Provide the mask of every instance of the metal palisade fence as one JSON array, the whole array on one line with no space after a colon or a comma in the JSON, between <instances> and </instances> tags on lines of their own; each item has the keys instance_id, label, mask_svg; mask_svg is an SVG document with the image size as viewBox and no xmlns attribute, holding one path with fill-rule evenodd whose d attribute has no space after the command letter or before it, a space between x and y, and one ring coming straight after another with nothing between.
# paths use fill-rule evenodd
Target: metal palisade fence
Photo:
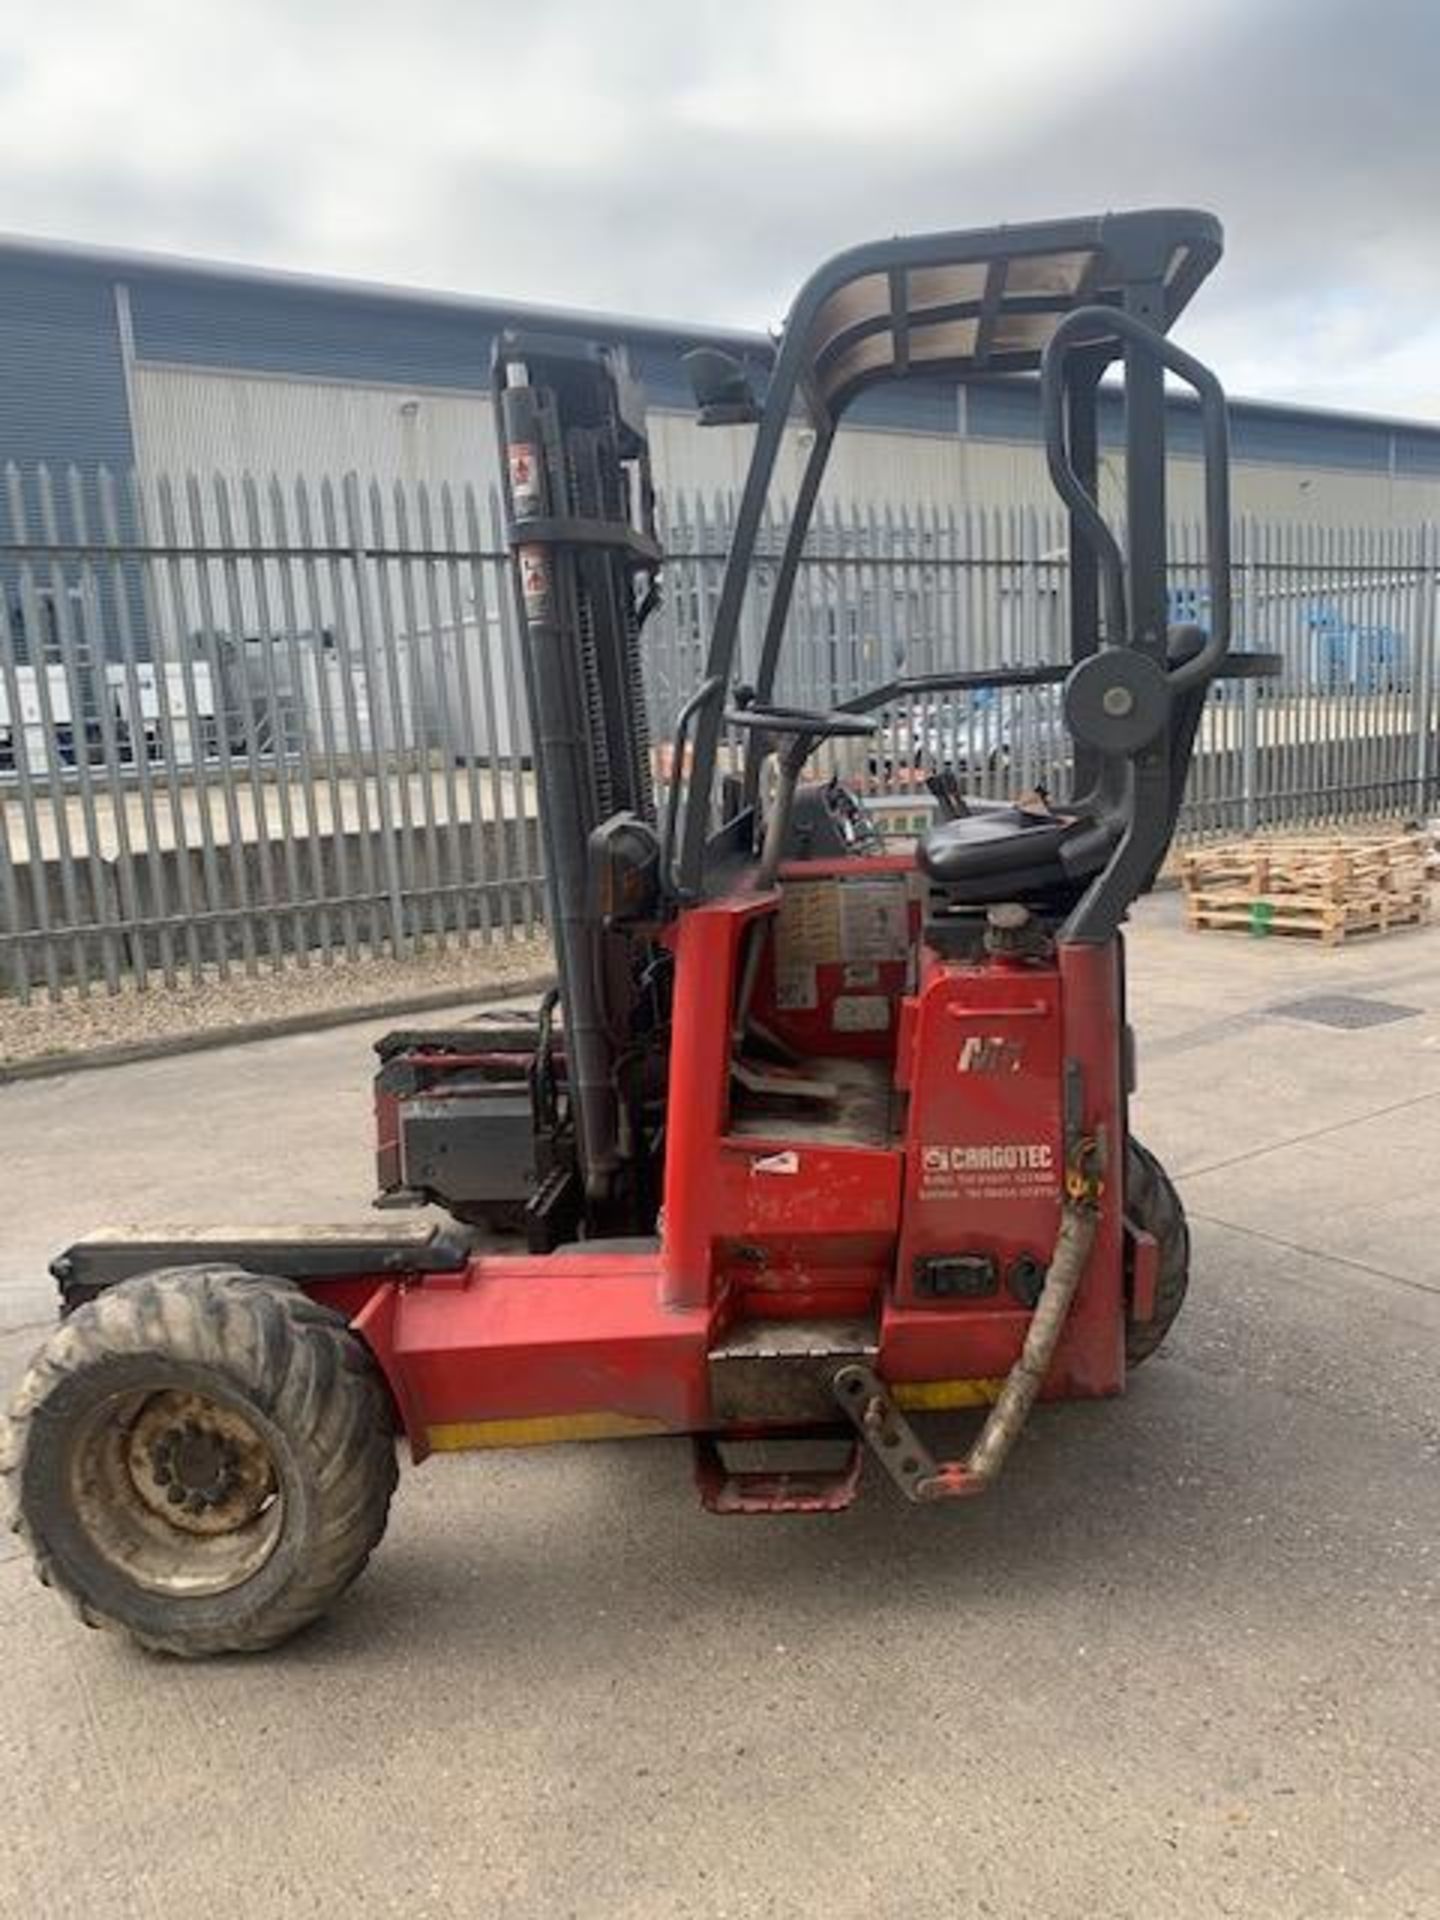
<instances>
[{"instance_id":1,"label":"metal palisade fence","mask_svg":"<svg viewBox=\"0 0 1440 1920\"><path fill-rule=\"evenodd\" d=\"M354 478L287 485L250 479L172 482L19 473L4 474L0 536L0 951L9 990L166 983L454 941L501 938L537 923L539 861L511 602L495 501L468 489L367 487Z\"/></svg>"},{"instance_id":2,"label":"metal palisade fence","mask_svg":"<svg viewBox=\"0 0 1440 1920\"><path fill-rule=\"evenodd\" d=\"M512 937L535 931L542 913L540 854L520 653L498 497L490 490L336 479L152 478L10 469L0 475L0 991L16 995L157 986ZM1240 522L1235 531L1237 646L1281 654L1279 679L1233 682L1211 693L1181 828L1193 833L1429 812L1435 797L1437 529L1333 530ZM904 673L1059 661L1066 651L1066 528L1058 514L872 504L821 507L797 582L779 693L793 703L824 707ZM881 712L874 741L818 756L871 792L922 796L924 772L947 764L978 792L1064 791L1066 750L1056 689L930 696ZM698 683L735 503L684 495L664 502L665 599L646 629L647 681L662 784L671 774L664 745L677 711ZM1199 528L1173 529L1172 617L1206 622ZM753 672L784 528L780 513L766 529L748 603L744 670Z\"/></svg>"}]
</instances>

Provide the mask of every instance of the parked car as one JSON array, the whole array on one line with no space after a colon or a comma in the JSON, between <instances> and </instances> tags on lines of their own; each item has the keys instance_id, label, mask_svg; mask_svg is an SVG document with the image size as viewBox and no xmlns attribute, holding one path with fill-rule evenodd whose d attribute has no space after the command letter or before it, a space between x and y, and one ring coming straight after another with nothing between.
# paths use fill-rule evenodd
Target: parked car
<instances>
[{"instance_id":1,"label":"parked car","mask_svg":"<svg viewBox=\"0 0 1440 1920\"><path fill-rule=\"evenodd\" d=\"M930 773L948 770L962 777L1007 781L1018 778L1030 786L1053 779L1064 745L1059 686L984 689L953 695L941 695L884 711L869 755L869 773L888 786L902 788L920 785Z\"/></svg>"}]
</instances>

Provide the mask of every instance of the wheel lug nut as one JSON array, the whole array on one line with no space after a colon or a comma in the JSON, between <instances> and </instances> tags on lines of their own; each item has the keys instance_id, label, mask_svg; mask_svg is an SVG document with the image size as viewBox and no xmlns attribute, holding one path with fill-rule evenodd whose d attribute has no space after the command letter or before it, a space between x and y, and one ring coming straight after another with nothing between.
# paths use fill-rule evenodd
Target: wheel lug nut
<instances>
[{"instance_id":1,"label":"wheel lug nut","mask_svg":"<svg viewBox=\"0 0 1440 1920\"><path fill-rule=\"evenodd\" d=\"M205 1511L208 1504L207 1496L202 1492L198 1492L191 1495L187 1503L187 1510L192 1514L197 1515Z\"/></svg>"},{"instance_id":2,"label":"wheel lug nut","mask_svg":"<svg viewBox=\"0 0 1440 1920\"><path fill-rule=\"evenodd\" d=\"M186 1498L186 1493L182 1486L175 1484L170 1484L167 1489L166 1496L168 1502L173 1505L180 1505Z\"/></svg>"},{"instance_id":3,"label":"wheel lug nut","mask_svg":"<svg viewBox=\"0 0 1440 1920\"><path fill-rule=\"evenodd\" d=\"M171 1484L173 1476L167 1464L157 1463L153 1469L153 1476L157 1484L163 1487L167 1487Z\"/></svg>"}]
</instances>

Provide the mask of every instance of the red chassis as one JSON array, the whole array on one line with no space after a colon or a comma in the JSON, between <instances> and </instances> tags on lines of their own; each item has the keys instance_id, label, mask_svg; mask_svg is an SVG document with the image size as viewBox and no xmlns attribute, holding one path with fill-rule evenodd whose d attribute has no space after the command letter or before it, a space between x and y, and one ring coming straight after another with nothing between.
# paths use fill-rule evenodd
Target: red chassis
<instances>
[{"instance_id":1,"label":"red chassis","mask_svg":"<svg viewBox=\"0 0 1440 1920\"><path fill-rule=\"evenodd\" d=\"M670 927L676 976L661 1235L657 1250L475 1253L460 1270L307 1281L307 1289L345 1311L378 1360L413 1453L659 1433L744 1434L836 1423L825 1393L747 1394L743 1370L723 1368L750 1353L805 1351L808 1331L831 1353L852 1343L904 1409L988 1405L1019 1356L1060 1223L1070 1136L1101 1143L1107 1165L1124 1166L1120 945L1060 944L1038 958L999 954L949 961L922 944L910 855L787 864L777 889L755 892L752 872L728 896L694 907ZM1042 1392L1049 1398L1111 1396L1124 1388L1124 1318L1148 1318L1154 1243L1135 1230L1125 1249L1121 1180L1101 1183L1093 1244ZM756 1113L732 1080L733 1024L746 931L762 927L766 937L752 1002L753 1018L801 1056L804 1070L855 1077L845 1119L813 1123L789 1100L780 1119ZM824 957L779 991L774 931L782 901L838 899L840 890L882 881L906 918L902 953L856 965Z\"/></svg>"}]
</instances>

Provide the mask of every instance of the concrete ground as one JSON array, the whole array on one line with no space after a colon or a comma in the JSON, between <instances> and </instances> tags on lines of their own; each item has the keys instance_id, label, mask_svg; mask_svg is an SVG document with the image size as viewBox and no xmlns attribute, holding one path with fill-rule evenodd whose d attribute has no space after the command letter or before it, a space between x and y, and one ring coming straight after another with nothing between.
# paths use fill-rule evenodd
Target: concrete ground
<instances>
[{"instance_id":1,"label":"concrete ground","mask_svg":"<svg viewBox=\"0 0 1440 1920\"><path fill-rule=\"evenodd\" d=\"M11 1547L0 1549L0 1768L5 1784L0 1913L22 1917L375 1915L622 1916L1246 1916L1248 1920L1440 1914L1440 1546L1440 928L1332 950L1181 930L1174 896L1146 904L1132 942L1133 1011L1142 1035L1139 1129L1179 1175L1197 1240L1191 1301L1170 1342L1121 1402L1041 1410L994 1498L931 1512L906 1509L875 1476L855 1510L834 1518L722 1523L696 1509L682 1445L650 1442L438 1462L404 1479L386 1544L334 1618L275 1656L194 1666L170 1665L78 1628ZM0 1090L0 1152L10 1198L0 1263L0 1373L12 1379L50 1312L45 1256L100 1217L303 1220L356 1213L369 1191L366 1032L351 1030ZM1414 1014L1360 1031L1310 1024L1276 1008L1330 991L1399 1003Z\"/></svg>"},{"instance_id":2,"label":"concrete ground","mask_svg":"<svg viewBox=\"0 0 1440 1920\"><path fill-rule=\"evenodd\" d=\"M271 1029L280 1021L297 1031L388 1007L454 1004L463 1018L463 996L522 992L521 984L550 976L555 965L544 933L528 934L517 915L510 936L498 927L490 938L476 925L463 946L453 932L442 947L431 934L406 955L372 951L328 965L312 953L301 966L293 953L284 955L278 968L264 951L251 974L237 961L222 980L211 964L197 981L182 971L172 987L156 976L143 991L129 978L119 993L109 994L100 982L85 996L70 989L53 1001L38 991L27 1005L0 993L0 1084L35 1062L47 1069L74 1063L74 1057L123 1048L145 1051L238 1027Z\"/></svg>"}]
</instances>

